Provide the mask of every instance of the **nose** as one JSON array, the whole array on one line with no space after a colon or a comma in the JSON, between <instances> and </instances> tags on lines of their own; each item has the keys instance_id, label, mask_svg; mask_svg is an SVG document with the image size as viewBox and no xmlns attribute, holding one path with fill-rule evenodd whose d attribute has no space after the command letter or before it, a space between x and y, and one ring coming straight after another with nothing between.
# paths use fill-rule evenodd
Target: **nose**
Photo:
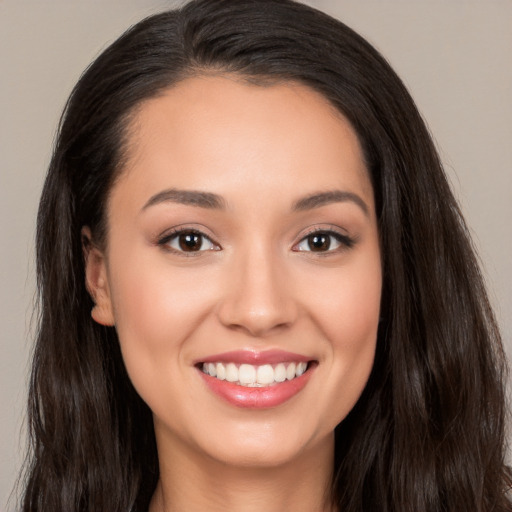
<instances>
[{"instance_id":1,"label":"nose","mask_svg":"<svg viewBox=\"0 0 512 512\"><path fill-rule=\"evenodd\" d=\"M218 307L218 317L221 323L230 329L244 332L252 337L266 337L278 331L288 328L296 321L298 313L298 305L293 292L293 283L278 257L267 250L261 249L257 251L252 251L235 259L227 270L227 281L224 288L223 297Z\"/></svg>"}]
</instances>

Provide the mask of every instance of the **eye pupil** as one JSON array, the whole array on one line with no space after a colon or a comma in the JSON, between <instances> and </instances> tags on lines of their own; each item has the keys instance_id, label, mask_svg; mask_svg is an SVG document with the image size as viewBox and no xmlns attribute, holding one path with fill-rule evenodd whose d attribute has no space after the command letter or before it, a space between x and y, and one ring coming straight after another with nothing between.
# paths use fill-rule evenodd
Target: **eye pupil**
<instances>
[{"instance_id":1,"label":"eye pupil","mask_svg":"<svg viewBox=\"0 0 512 512\"><path fill-rule=\"evenodd\" d=\"M187 233L179 235L179 245L181 250L186 251L200 251L202 244L202 236L198 234L194 233Z\"/></svg>"},{"instance_id":2,"label":"eye pupil","mask_svg":"<svg viewBox=\"0 0 512 512\"><path fill-rule=\"evenodd\" d=\"M315 234L308 237L308 245L312 251L325 251L329 250L330 246L330 236L325 234Z\"/></svg>"}]
</instances>

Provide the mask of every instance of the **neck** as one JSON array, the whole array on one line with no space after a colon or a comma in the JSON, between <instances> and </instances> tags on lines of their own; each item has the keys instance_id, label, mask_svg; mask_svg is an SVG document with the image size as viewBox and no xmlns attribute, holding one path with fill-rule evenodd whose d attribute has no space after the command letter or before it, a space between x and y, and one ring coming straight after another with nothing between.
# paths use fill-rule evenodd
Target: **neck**
<instances>
[{"instance_id":1,"label":"neck","mask_svg":"<svg viewBox=\"0 0 512 512\"><path fill-rule=\"evenodd\" d=\"M293 460L279 466L267 467L236 467L211 459L186 448L173 451L169 457L160 457L160 478L148 512L206 512L281 512L286 509L296 512L332 512L336 509L332 506L331 487L333 465L334 437L325 441L322 445L301 454ZM159 445L159 454L165 453Z\"/></svg>"}]
</instances>

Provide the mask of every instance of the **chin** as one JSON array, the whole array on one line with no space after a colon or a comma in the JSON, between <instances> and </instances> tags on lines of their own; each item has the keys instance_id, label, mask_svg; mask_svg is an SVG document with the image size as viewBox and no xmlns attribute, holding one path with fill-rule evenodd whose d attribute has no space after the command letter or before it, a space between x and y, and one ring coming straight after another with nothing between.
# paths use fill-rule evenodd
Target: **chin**
<instances>
[{"instance_id":1,"label":"chin","mask_svg":"<svg viewBox=\"0 0 512 512\"><path fill-rule=\"evenodd\" d=\"M305 456L309 451L318 449L321 445L326 445L333 449L334 437L333 432L321 438L317 438L313 433L294 431L288 424L287 428L280 428L273 425L266 424L255 427L239 425L235 428L236 432L230 432L227 428L220 439L210 439L207 449L211 458L234 467L260 469L283 466L292 463Z\"/></svg>"}]
</instances>

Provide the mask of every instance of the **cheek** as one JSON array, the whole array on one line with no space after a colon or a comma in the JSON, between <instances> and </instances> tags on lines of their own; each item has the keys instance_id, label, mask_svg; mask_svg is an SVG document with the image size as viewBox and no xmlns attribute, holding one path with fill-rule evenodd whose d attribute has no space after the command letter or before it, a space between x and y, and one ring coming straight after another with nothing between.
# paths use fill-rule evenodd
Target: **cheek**
<instances>
[{"instance_id":1,"label":"cheek","mask_svg":"<svg viewBox=\"0 0 512 512\"><path fill-rule=\"evenodd\" d=\"M199 285L205 280L200 278L191 280L189 273L179 269L169 269L164 258L147 260L131 256L130 261L126 260L111 268L119 269L111 277L111 291L116 327L126 368L134 385L143 398L148 398L154 394L150 387L157 385L157 378L173 379L181 378L182 361L186 354L185 347L187 341L210 309L213 302L211 286Z\"/></svg>"},{"instance_id":2,"label":"cheek","mask_svg":"<svg viewBox=\"0 0 512 512\"><path fill-rule=\"evenodd\" d=\"M374 344L379 321L382 281L379 253L375 251L375 256L362 259L355 264L342 268L337 272L330 272L318 277L317 286L311 287L308 296L308 303L318 326L324 331L324 335L331 343L332 351L343 350L357 354L369 344Z\"/></svg>"},{"instance_id":3,"label":"cheek","mask_svg":"<svg viewBox=\"0 0 512 512\"><path fill-rule=\"evenodd\" d=\"M154 334L147 341L168 336L168 331L172 328L177 334L189 325L188 318L200 315L203 304L208 297L204 285L205 270L196 270L193 277L186 268L172 267L165 255L154 248L141 247L131 251L118 251L124 257L110 260L112 271L109 277L117 328L142 333L146 332Z\"/></svg>"},{"instance_id":4,"label":"cheek","mask_svg":"<svg viewBox=\"0 0 512 512\"><path fill-rule=\"evenodd\" d=\"M380 313L381 289L382 283L380 266L369 266L359 273L355 272L344 280L344 289L340 291L338 314L331 309L331 318L338 320L329 325L332 342L333 358L334 363L341 375L349 376L355 387L361 391L365 385L373 364Z\"/></svg>"},{"instance_id":5,"label":"cheek","mask_svg":"<svg viewBox=\"0 0 512 512\"><path fill-rule=\"evenodd\" d=\"M345 418L359 398L367 382L373 366L375 353L379 321L382 280L380 261L376 258L374 263L360 266L352 266L331 276L324 287L317 287L315 291L309 295L309 302L317 328L321 330L325 341L324 360L319 361L324 373L323 392L317 403L319 409L326 411L329 418L325 424L332 428Z\"/></svg>"}]
</instances>

